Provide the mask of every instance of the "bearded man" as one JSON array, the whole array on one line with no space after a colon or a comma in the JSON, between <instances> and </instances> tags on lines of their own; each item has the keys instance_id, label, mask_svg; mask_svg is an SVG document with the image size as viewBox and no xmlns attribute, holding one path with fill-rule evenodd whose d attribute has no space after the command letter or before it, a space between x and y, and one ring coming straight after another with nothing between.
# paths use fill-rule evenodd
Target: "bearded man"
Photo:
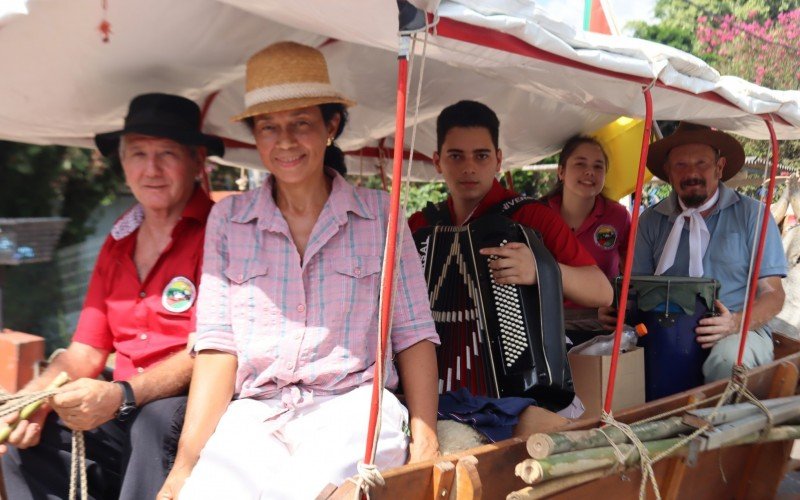
<instances>
[{"instance_id":1,"label":"bearded man","mask_svg":"<svg viewBox=\"0 0 800 500\"><path fill-rule=\"evenodd\" d=\"M657 177L669 181L673 189L669 197L644 212L640 220L634 256L633 275L685 276L713 278L720 282L719 300L715 302L716 316L701 319L695 331L698 344L711 351L703 366L703 372L706 382L730 377L732 367L736 362L755 234L759 228L763 206L759 201L737 193L723 184L743 167L745 156L741 144L728 134L698 124L680 123L675 133L653 144L648 155L648 167ZM785 296L781 281L787 272L787 264L778 230L773 219L769 218L763 257L759 273L756 295L752 308L743 364L748 369L773 360L771 330L767 324L782 308Z\"/></svg>"}]
</instances>

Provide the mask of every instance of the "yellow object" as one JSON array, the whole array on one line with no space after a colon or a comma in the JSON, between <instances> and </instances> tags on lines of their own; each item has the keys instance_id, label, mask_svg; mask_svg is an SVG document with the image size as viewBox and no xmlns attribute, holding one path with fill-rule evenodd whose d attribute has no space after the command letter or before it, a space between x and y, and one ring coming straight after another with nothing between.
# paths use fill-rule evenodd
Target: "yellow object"
<instances>
[{"instance_id":1,"label":"yellow object","mask_svg":"<svg viewBox=\"0 0 800 500\"><path fill-rule=\"evenodd\" d=\"M626 117L621 117L613 122L590 134L601 142L609 158L609 167L604 187L602 194L608 198L616 201L629 194L633 191L636 185L636 180L641 150L642 136L644 132L644 121ZM653 177L648 169L645 173L645 183Z\"/></svg>"}]
</instances>

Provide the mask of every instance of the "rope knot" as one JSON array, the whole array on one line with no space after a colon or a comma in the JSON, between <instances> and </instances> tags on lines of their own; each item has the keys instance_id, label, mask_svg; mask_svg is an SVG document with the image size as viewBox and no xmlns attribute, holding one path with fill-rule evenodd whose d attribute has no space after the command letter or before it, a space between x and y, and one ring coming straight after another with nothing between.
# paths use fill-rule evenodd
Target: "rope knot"
<instances>
[{"instance_id":1,"label":"rope knot","mask_svg":"<svg viewBox=\"0 0 800 500\"><path fill-rule=\"evenodd\" d=\"M370 496L370 489L379 486L385 486L385 481L378 468L375 464L367 464L360 460L356 465L358 474L355 478L347 479L355 483L356 487L354 494L354 500L360 500L362 493L369 500Z\"/></svg>"}]
</instances>

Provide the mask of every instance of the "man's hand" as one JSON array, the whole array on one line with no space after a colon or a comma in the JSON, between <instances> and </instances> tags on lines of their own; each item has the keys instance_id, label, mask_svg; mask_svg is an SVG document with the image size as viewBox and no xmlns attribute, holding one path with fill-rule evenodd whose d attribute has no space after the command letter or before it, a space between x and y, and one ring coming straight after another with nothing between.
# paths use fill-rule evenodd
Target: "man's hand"
<instances>
[{"instance_id":1,"label":"man's hand","mask_svg":"<svg viewBox=\"0 0 800 500\"><path fill-rule=\"evenodd\" d=\"M61 392L51 398L50 403L66 426L71 429L84 431L93 429L112 419L124 400L123 390L118 384L86 378L82 378L64 386Z\"/></svg>"},{"instance_id":2,"label":"man's hand","mask_svg":"<svg viewBox=\"0 0 800 500\"><path fill-rule=\"evenodd\" d=\"M617 310L612 306L608 306L604 307L598 307L598 319L602 326L604 330L613 331L616 329L617 317Z\"/></svg>"},{"instance_id":3,"label":"man's hand","mask_svg":"<svg viewBox=\"0 0 800 500\"><path fill-rule=\"evenodd\" d=\"M741 327L742 313L731 313L719 300L715 300L715 306L720 315L701 319L698 326L695 330L697 337L697 341L703 349L708 349L714 346L720 340L730 335L739 333Z\"/></svg>"},{"instance_id":4,"label":"man's hand","mask_svg":"<svg viewBox=\"0 0 800 500\"><path fill-rule=\"evenodd\" d=\"M5 444L0 444L0 456L4 455L8 449L8 445L23 449L35 446L39 443L44 422L51 410L49 406L44 404L32 415L26 420L19 421L7 440ZM0 428L4 428L16 422L19 417L19 412L15 412L0 419Z\"/></svg>"},{"instance_id":5,"label":"man's hand","mask_svg":"<svg viewBox=\"0 0 800 500\"><path fill-rule=\"evenodd\" d=\"M531 285L536 284L537 280L537 276L534 258L532 251L527 246L522 243L516 242L511 242L502 247L493 247L481 249L479 254L487 256L494 255L499 258L490 261L489 265L493 278L498 284Z\"/></svg>"}]
</instances>

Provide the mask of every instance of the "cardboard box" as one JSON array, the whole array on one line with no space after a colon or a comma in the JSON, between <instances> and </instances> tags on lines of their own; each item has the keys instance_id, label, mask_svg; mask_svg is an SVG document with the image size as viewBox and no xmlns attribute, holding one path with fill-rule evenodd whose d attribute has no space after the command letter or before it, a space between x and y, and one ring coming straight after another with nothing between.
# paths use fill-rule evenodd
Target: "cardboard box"
<instances>
[{"instance_id":1,"label":"cardboard box","mask_svg":"<svg viewBox=\"0 0 800 500\"><path fill-rule=\"evenodd\" d=\"M35 366L44 358L45 342L43 338L29 334L5 329L0 334L0 385L5 391L13 393L20 389L35 376Z\"/></svg>"},{"instance_id":2,"label":"cardboard box","mask_svg":"<svg viewBox=\"0 0 800 500\"><path fill-rule=\"evenodd\" d=\"M584 355L568 353L568 357L571 369L575 390L585 407L584 417L599 417L603 406L608 385L608 378L611 362L611 356ZM616 411L645 403L644 349L638 347L620 355L617 369L614 396L612 404L612 411Z\"/></svg>"}]
</instances>

